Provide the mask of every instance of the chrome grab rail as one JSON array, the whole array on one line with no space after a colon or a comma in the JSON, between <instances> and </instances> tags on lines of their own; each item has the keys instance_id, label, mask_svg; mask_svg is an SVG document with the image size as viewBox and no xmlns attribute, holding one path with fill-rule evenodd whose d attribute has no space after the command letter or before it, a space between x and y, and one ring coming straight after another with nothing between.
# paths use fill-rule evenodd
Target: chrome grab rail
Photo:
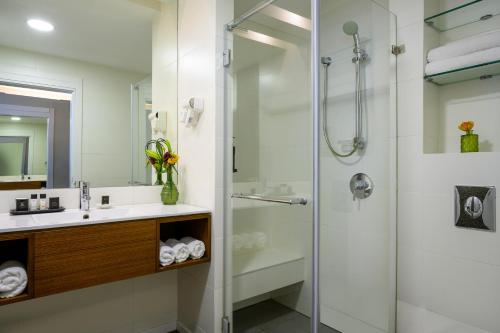
<instances>
[{"instance_id":1,"label":"chrome grab rail","mask_svg":"<svg viewBox=\"0 0 500 333\"><path fill-rule=\"evenodd\" d=\"M288 198L274 197L266 196L255 194L250 194L236 193L231 195L232 198L244 199L253 200L263 201L267 202L280 203L292 205L306 205L308 201L306 200L308 199L297 197L299 198Z\"/></svg>"}]
</instances>

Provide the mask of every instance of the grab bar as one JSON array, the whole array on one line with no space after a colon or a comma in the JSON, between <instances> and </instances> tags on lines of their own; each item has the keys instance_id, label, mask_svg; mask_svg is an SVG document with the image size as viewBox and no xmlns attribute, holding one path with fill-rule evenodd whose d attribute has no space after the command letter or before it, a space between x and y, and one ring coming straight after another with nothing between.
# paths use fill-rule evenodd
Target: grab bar
<instances>
[{"instance_id":1,"label":"grab bar","mask_svg":"<svg viewBox=\"0 0 500 333\"><path fill-rule=\"evenodd\" d=\"M288 198L272 197L254 194L253 194L236 193L231 195L232 198L255 200L269 202L280 203L292 205L306 205L307 203L307 199L303 198Z\"/></svg>"}]
</instances>

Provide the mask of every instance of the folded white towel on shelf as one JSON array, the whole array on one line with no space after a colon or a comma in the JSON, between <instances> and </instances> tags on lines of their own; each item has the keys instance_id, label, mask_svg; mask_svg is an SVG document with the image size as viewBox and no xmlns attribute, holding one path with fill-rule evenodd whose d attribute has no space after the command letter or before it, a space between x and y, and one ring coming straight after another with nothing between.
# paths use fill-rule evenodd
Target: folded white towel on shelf
<instances>
[{"instance_id":1,"label":"folded white towel on shelf","mask_svg":"<svg viewBox=\"0 0 500 333\"><path fill-rule=\"evenodd\" d=\"M490 31L466 38L448 43L442 46L436 48L429 51L427 58L428 62L433 62L461 56L483 50L494 48L500 46L500 30L496 30Z\"/></svg>"},{"instance_id":2,"label":"folded white towel on shelf","mask_svg":"<svg viewBox=\"0 0 500 333\"><path fill-rule=\"evenodd\" d=\"M175 260L176 259L175 252L173 248L165 244L164 242L160 241L160 247L159 254L160 264L163 266L171 265Z\"/></svg>"},{"instance_id":3,"label":"folded white towel on shelf","mask_svg":"<svg viewBox=\"0 0 500 333\"><path fill-rule=\"evenodd\" d=\"M203 257L205 253L205 243L192 237L183 237L180 241L185 244L186 244L189 249L191 259L199 259Z\"/></svg>"},{"instance_id":4,"label":"folded white towel on shelf","mask_svg":"<svg viewBox=\"0 0 500 333\"><path fill-rule=\"evenodd\" d=\"M243 247L243 241L242 237L238 234L234 234L232 237L233 246L233 250L236 252L240 252Z\"/></svg>"},{"instance_id":5,"label":"folded white towel on shelf","mask_svg":"<svg viewBox=\"0 0 500 333\"><path fill-rule=\"evenodd\" d=\"M168 239L165 243L166 245L172 248L175 254L175 261L176 263L180 263L185 261L189 258L190 254L189 247L188 249L187 245L175 239L170 238L172 239Z\"/></svg>"},{"instance_id":6,"label":"folded white towel on shelf","mask_svg":"<svg viewBox=\"0 0 500 333\"><path fill-rule=\"evenodd\" d=\"M432 62L427 64L425 68L425 75L433 75L439 73L450 71L462 68L469 67L482 64L500 60L500 47L496 47L489 49L480 51L465 55L444 60Z\"/></svg>"},{"instance_id":7,"label":"folded white towel on shelf","mask_svg":"<svg viewBox=\"0 0 500 333\"><path fill-rule=\"evenodd\" d=\"M0 265L0 298L5 298L14 297L21 294L25 289L27 285L28 281L27 273L24 267L24 265L17 261L7 261Z\"/></svg>"},{"instance_id":8,"label":"folded white towel on shelf","mask_svg":"<svg viewBox=\"0 0 500 333\"><path fill-rule=\"evenodd\" d=\"M266 234L262 232L254 232L253 234L255 247L258 249L262 249L265 248L268 242L268 239Z\"/></svg>"},{"instance_id":9,"label":"folded white towel on shelf","mask_svg":"<svg viewBox=\"0 0 500 333\"><path fill-rule=\"evenodd\" d=\"M242 248L245 250L252 250L255 244L255 240L252 234L248 233L243 233L239 236L241 236L242 242Z\"/></svg>"}]
</instances>

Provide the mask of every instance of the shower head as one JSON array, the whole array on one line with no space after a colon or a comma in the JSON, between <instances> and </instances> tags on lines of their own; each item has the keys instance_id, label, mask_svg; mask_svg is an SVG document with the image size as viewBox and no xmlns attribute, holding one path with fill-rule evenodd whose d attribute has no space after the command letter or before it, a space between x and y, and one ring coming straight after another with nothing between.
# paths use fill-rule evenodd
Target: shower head
<instances>
[{"instance_id":1,"label":"shower head","mask_svg":"<svg viewBox=\"0 0 500 333\"><path fill-rule=\"evenodd\" d=\"M361 59L362 55L365 52L361 49L360 45L360 41L358 33L358 25L356 22L352 21L348 21L343 24L343 29L344 33L353 37L354 43L354 47L353 51L358 59Z\"/></svg>"},{"instance_id":2,"label":"shower head","mask_svg":"<svg viewBox=\"0 0 500 333\"><path fill-rule=\"evenodd\" d=\"M358 25L356 22L352 21L347 21L349 22L345 22L343 26L343 30L345 34L353 36L358 33Z\"/></svg>"}]
</instances>

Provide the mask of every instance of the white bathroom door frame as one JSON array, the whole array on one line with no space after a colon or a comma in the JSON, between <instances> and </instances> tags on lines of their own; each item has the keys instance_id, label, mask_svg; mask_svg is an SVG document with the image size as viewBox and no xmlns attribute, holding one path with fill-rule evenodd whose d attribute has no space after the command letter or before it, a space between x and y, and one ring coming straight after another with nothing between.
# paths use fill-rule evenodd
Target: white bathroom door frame
<instances>
[{"instance_id":1,"label":"white bathroom door frame","mask_svg":"<svg viewBox=\"0 0 500 333\"><path fill-rule=\"evenodd\" d=\"M75 184L82 178L82 152L83 98L83 82L82 78L72 77L64 77L54 74L42 73L37 76L26 74L26 69L13 67L0 66L0 83L8 85L19 85L36 89L42 89L68 93L72 95L70 103L70 187L75 187Z\"/></svg>"},{"instance_id":2,"label":"white bathroom door frame","mask_svg":"<svg viewBox=\"0 0 500 333\"><path fill-rule=\"evenodd\" d=\"M54 109L51 108L23 106L16 105L0 104L0 116L16 116L25 117L46 118L48 119L47 130L47 184L46 183L47 188L53 188L53 158L54 154L53 150L54 140ZM27 152L30 157L33 152L33 144L31 139L27 146L31 146Z\"/></svg>"}]
</instances>

